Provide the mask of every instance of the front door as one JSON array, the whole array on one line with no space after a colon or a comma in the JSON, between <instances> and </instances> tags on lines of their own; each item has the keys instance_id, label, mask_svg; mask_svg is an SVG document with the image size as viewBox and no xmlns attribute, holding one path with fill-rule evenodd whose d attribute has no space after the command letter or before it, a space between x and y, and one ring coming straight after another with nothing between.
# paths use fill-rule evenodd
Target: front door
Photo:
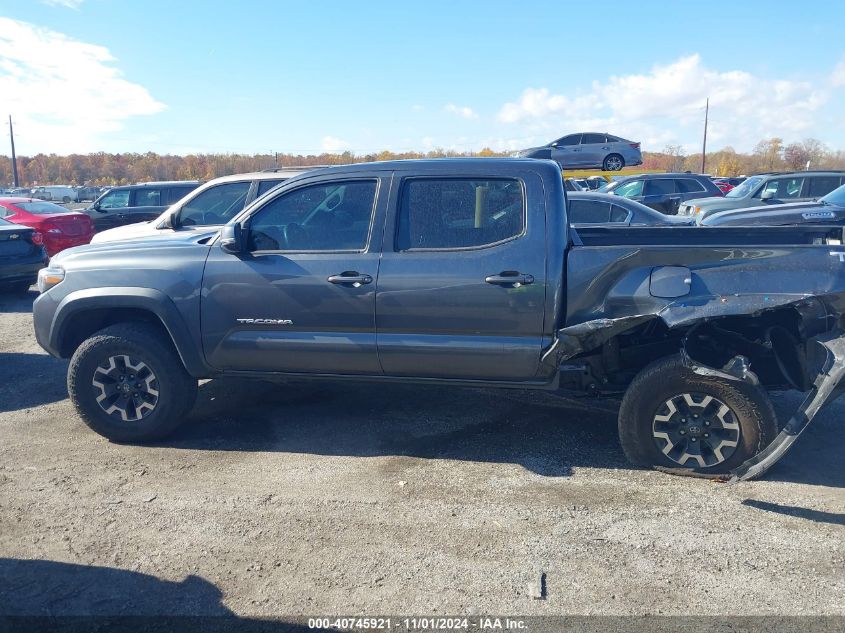
<instances>
[{"instance_id":1,"label":"front door","mask_svg":"<svg viewBox=\"0 0 845 633\"><path fill-rule=\"evenodd\" d=\"M583 160L581 159L580 144L581 134L573 134L557 140L552 146L551 155L552 160L554 160L560 165L562 169L577 167L583 164Z\"/></svg>"},{"instance_id":2,"label":"front door","mask_svg":"<svg viewBox=\"0 0 845 633\"><path fill-rule=\"evenodd\" d=\"M545 297L545 236L543 186L537 175L528 173L523 179L493 179L484 177L406 178L392 197L390 209L399 208L395 227L388 226L378 280L376 314L379 357L386 375L481 380L530 380L536 375L541 354Z\"/></svg>"},{"instance_id":3,"label":"front door","mask_svg":"<svg viewBox=\"0 0 845 633\"><path fill-rule=\"evenodd\" d=\"M209 364L217 369L255 371L336 374L381 374L375 339L375 296L381 238L382 213L377 211L380 192L389 189L389 178L333 180L324 177L284 191L267 201L246 222L248 254L231 255L216 245L211 250L203 277L201 309L203 348Z\"/></svg>"},{"instance_id":4,"label":"front door","mask_svg":"<svg viewBox=\"0 0 845 633\"><path fill-rule=\"evenodd\" d=\"M126 210L129 205L130 199L130 189L113 189L101 197L100 197L90 209L86 209L86 213L91 217L94 227L96 231L102 231L122 225L125 222L121 221L126 217Z\"/></svg>"}]
</instances>

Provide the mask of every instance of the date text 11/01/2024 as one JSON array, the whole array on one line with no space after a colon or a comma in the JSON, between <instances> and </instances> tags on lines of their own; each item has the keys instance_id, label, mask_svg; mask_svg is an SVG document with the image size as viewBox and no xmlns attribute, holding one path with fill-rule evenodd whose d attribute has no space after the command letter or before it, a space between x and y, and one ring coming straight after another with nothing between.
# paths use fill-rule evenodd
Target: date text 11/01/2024
<instances>
[{"instance_id":1,"label":"date text 11/01/2024","mask_svg":"<svg viewBox=\"0 0 845 633\"><path fill-rule=\"evenodd\" d=\"M508 618L488 617L469 618L463 617L422 617L400 618L376 617L341 617L337 618L308 618L308 625L309 629L370 630L404 630L408 631L443 630L526 630L525 620Z\"/></svg>"}]
</instances>

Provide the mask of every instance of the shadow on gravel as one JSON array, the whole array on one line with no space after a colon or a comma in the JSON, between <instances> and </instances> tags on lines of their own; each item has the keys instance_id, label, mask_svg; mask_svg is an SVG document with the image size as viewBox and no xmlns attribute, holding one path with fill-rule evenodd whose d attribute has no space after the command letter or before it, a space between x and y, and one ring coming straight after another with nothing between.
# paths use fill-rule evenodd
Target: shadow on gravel
<instances>
[{"instance_id":1,"label":"shadow on gravel","mask_svg":"<svg viewBox=\"0 0 845 633\"><path fill-rule=\"evenodd\" d=\"M46 354L36 354L0 352L0 413L24 409L64 400L67 396L66 378L67 361L58 360Z\"/></svg>"},{"instance_id":2,"label":"shadow on gravel","mask_svg":"<svg viewBox=\"0 0 845 633\"><path fill-rule=\"evenodd\" d=\"M188 576L180 582L170 582L146 574L113 568L81 565L44 560L26 560L0 558L0 615L81 616L136 615L192 615L219 616L232 614L222 602L222 593L215 585L197 576Z\"/></svg>"},{"instance_id":3,"label":"shadow on gravel","mask_svg":"<svg viewBox=\"0 0 845 633\"><path fill-rule=\"evenodd\" d=\"M152 633L178 631L182 633L289 633L328 629L308 628L305 624L280 620L237 617L222 601L223 593L210 581L191 575L178 582L163 580L151 575L115 568L81 565L45 560L26 560L0 558L0 631L39 631L43 633L88 633L92 631L111 631Z\"/></svg>"},{"instance_id":4,"label":"shadow on gravel","mask_svg":"<svg viewBox=\"0 0 845 633\"><path fill-rule=\"evenodd\" d=\"M766 511L800 518L820 523L827 523L835 525L845 525L845 514L814 510L796 506L790 506L751 499L746 499L742 501L743 505Z\"/></svg>"},{"instance_id":5,"label":"shadow on gravel","mask_svg":"<svg viewBox=\"0 0 845 633\"><path fill-rule=\"evenodd\" d=\"M28 313L32 311L33 302L38 296L37 292L30 290L26 295L16 295L3 292L0 292L0 313Z\"/></svg>"},{"instance_id":6,"label":"shadow on gravel","mask_svg":"<svg viewBox=\"0 0 845 633\"><path fill-rule=\"evenodd\" d=\"M434 386L388 385L371 383L283 384L228 379L209 381L201 386L196 408L190 419L165 445L182 449L310 453L323 455L392 456L519 464L540 475L557 477L570 475L574 466L606 468L629 468L616 438L616 414L613 407L595 408L540 392L447 388Z\"/></svg>"}]
</instances>

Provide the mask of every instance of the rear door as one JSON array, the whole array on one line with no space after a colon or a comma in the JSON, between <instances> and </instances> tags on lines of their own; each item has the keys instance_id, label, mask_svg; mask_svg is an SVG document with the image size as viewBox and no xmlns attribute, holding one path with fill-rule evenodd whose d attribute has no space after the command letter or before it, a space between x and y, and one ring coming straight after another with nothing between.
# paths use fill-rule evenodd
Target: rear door
<instances>
[{"instance_id":1,"label":"rear door","mask_svg":"<svg viewBox=\"0 0 845 633\"><path fill-rule=\"evenodd\" d=\"M667 215L672 215L676 214L679 206L680 198L676 191L675 182L673 178L656 178L645 180L642 198L639 201L648 206Z\"/></svg>"},{"instance_id":2,"label":"rear door","mask_svg":"<svg viewBox=\"0 0 845 633\"><path fill-rule=\"evenodd\" d=\"M391 183L389 175L345 178L338 176L309 179L263 203L245 222L250 252L237 255L224 252L218 244L211 248L203 279L201 313L203 347L210 366L226 370L336 374L381 374L375 339L375 294L381 244L384 199Z\"/></svg>"},{"instance_id":3,"label":"rear door","mask_svg":"<svg viewBox=\"0 0 845 633\"><path fill-rule=\"evenodd\" d=\"M543 185L538 175L528 172L512 179L468 176L398 178L391 197L389 218L379 275L376 299L376 320L379 357L386 375L461 379L528 380L537 374L542 343L545 290L545 235Z\"/></svg>"},{"instance_id":4,"label":"rear door","mask_svg":"<svg viewBox=\"0 0 845 633\"><path fill-rule=\"evenodd\" d=\"M144 187L133 190L133 194L134 198L131 202L124 219L124 224L128 224L153 220L159 216L163 210L167 209L167 196L168 192L166 187Z\"/></svg>"},{"instance_id":5,"label":"rear door","mask_svg":"<svg viewBox=\"0 0 845 633\"><path fill-rule=\"evenodd\" d=\"M581 152L580 146L581 134L573 134L557 140L553 145L551 149L551 158L557 162L563 168L570 168L579 166L583 163L580 158Z\"/></svg>"},{"instance_id":6,"label":"rear door","mask_svg":"<svg viewBox=\"0 0 845 633\"><path fill-rule=\"evenodd\" d=\"M601 166L606 155L610 153L610 149L606 142L606 134L586 133L582 135L580 147L580 154L578 158L582 166Z\"/></svg>"}]
</instances>

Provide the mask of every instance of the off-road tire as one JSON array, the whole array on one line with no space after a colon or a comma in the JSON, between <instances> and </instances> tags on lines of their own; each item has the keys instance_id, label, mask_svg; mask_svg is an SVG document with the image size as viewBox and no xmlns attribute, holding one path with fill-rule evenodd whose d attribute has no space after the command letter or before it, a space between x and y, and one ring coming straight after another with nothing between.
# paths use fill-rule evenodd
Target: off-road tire
<instances>
[{"instance_id":1,"label":"off-road tire","mask_svg":"<svg viewBox=\"0 0 845 633\"><path fill-rule=\"evenodd\" d=\"M627 459L636 465L686 471L704 475L727 473L766 447L778 433L777 418L767 394L762 388L743 381L700 375L686 367L680 355L673 355L650 364L635 377L625 394L620 408L618 421L620 442ZM740 432L737 445L728 457L719 463L707 466L693 465L691 459L682 465L662 452L669 440L661 448L658 444L664 440L655 439L655 418L669 400L683 394L697 394L708 395L729 407Z\"/></svg>"},{"instance_id":2,"label":"off-road tire","mask_svg":"<svg viewBox=\"0 0 845 633\"><path fill-rule=\"evenodd\" d=\"M197 392L197 381L188 374L167 335L151 325L140 323L124 323L110 326L96 333L82 343L71 358L67 378L68 393L79 415L92 430L114 442L148 442L165 437L176 429L193 407ZM98 391L93 383L98 368L110 359L124 355L144 363L155 378L157 396L154 408L142 418L132 421L119 420L107 413L97 400Z\"/></svg>"}]
</instances>

